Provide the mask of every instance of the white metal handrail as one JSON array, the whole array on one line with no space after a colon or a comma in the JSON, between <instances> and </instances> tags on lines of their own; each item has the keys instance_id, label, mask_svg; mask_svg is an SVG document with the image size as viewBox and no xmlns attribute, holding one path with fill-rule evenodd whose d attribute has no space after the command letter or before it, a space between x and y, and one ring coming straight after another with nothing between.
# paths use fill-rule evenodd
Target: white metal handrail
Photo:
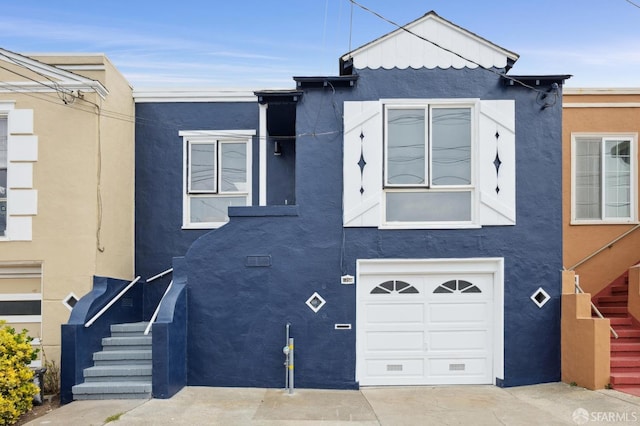
<instances>
[{"instance_id":1,"label":"white metal handrail","mask_svg":"<svg viewBox=\"0 0 640 426\"><path fill-rule=\"evenodd\" d=\"M89 327L101 316L115 303L141 278L138 276L131 282L106 305L83 326L85 327Z\"/></svg>"},{"instance_id":2,"label":"white metal handrail","mask_svg":"<svg viewBox=\"0 0 640 426\"><path fill-rule=\"evenodd\" d=\"M158 315L161 305L166 295L167 295L171 288L173 283L173 280L171 280L164 293L149 322L144 332L144 335L148 335L149 332Z\"/></svg>"},{"instance_id":3,"label":"white metal handrail","mask_svg":"<svg viewBox=\"0 0 640 426\"><path fill-rule=\"evenodd\" d=\"M576 293L585 293L582 289L579 284L579 277L575 275L575 282L574 280L576 291ZM604 319L605 319L601 313L592 301L590 301L592 310L594 311L599 318ZM619 337L617 333L613 328L614 327L609 326L611 332L616 339L620 338Z\"/></svg>"},{"instance_id":4,"label":"white metal handrail","mask_svg":"<svg viewBox=\"0 0 640 426\"><path fill-rule=\"evenodd\" d=\"M148 283L162 277L167 274L172 273L173 269L174 268L170 268L146 280L146 283Z\"/></svg>"},{"instance_id":5,"label":"white metal handrail","mask_svg":"<svg viewBox=\"0 0 640 426\"><path fill-rule=\"evenodd\" d=\"M171 288L174 280L171 280L157 306L146 328L145 327L144 335L148 335L152 326L156 319L160 309L162 302L167 294ZM173 268L170 268L146 280L147 283L153 281L173 272Z\"/></svg>"}]
</instances>

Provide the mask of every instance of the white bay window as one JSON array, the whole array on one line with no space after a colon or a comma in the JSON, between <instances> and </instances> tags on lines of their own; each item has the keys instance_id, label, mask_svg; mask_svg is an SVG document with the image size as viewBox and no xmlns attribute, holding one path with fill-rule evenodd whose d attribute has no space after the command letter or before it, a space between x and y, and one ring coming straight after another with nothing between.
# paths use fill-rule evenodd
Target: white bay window
<instances>
[{"instance_id":1,"label":"white bay window","mask_svg":"<svg viewBox=\"0 0 640 426\"><path fill-rule=\"evenodd\" d=\"M343 221L344 227L368 227L408 229L457 228L515 225L516 214L515 145L515 102L510 100L448 99L383 99L376 101L349 101L344 104Z\"/></svg>"}]
</instances>

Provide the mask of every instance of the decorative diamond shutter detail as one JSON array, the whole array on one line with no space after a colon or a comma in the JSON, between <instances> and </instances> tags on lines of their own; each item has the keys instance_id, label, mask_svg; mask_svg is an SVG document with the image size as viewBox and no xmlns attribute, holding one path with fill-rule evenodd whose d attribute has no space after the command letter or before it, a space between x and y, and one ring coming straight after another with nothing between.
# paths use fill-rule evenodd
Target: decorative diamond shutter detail
<instances>
[{"instance_id":1,"label":"decorative diamond shutter detail","mask_svg":"<svg viewBox=\"0 0 640 426\"><path fill-rule=\"evenodd\" d=\"M515 101L511 100L480 101L479 128L479 192L479 216L481 225L516 225L516 201L515 114Z\"/></svg>"},{"instance_id":2,"label":"decorative diamond shutter detail","mask_svg":"<svg viewBox=\"0 0 640 426\"><path fill-rule=\"evenodd\" d=\"M348 227L378 227L380 223L380 205L382 193L382 154L383 150L382 143L383 137L381 104L377 101L361 101L355 102L349 101L344 103L344 136L343 159L343 226Z\"/></svg>"}]
</instances>

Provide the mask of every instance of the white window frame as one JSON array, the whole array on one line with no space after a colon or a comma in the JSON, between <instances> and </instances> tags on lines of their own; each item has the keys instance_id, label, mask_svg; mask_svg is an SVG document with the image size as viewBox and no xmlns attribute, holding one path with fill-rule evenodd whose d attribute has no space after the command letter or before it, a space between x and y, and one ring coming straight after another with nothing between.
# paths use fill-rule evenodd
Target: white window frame
<instances>
[{"instance_id":1,"label":"white window frame","mask_svg":"<svg viewBox=\"0 0 640 426\"><path fill-rule=\"evenodd\" d=\"M571 134L571 225L597 225L620 224L638 224L637 196L638 192L638 156L637 152L638 137L638 133L597 132L593 133L575 132ZM601 219L580 219L576 218L576 177L577 158L576 157L578 140L584 138L599 138L601 152L604 141L613 139L617 140L626 139L630 140L630 156L631 160L630 169L630 216L625 218L613 218L604 216L604 210L605 204L603 199L601 202ZM604 190L602 196L604 199Z\"/></svg>"},{"instance_id":2,"label":"white window frame","mask_svg":"<svg viewBox=\"0 0 640 426\"><path fill-rule=\"evenodd\" d=\"M0 229L0 240L6 240L7 231L9 227L9 216L8 212L9 204L9 162L9 147L8 149L9 141L9 113L10 109L13 109L13 104L0 103L0 118L5 119L7 124L6 129L6 136L5 134L7 148L6 163L5 167L6 169L6 176L7 174L4 190L5 190L4 194L0 194L0 199L5 199L5 209L4 213L5 217L5 229Z\"/></svg>"},{"instance_id":3,"label":"white window frame","mask_svg":"<svg viewBox=\"0 0 640 426\"><path fill-rule=\"evenodd\" d=\"M3 235L0 235L0 242L21 241L33 241L32 218L37 215L38 198L37 191L33 186L33 170L38 159L38 136L34 134L34 111L30 109L15 109L15 100L0 101L0 114L7 117L8 128L7 133L7 208L6 229Z\"/></svg>"},{"instance_id":4,"label":"white window frame","mask_svg":"<svg viewBox=\"0 0 640 426\"><path fill-rule=\"evenodd\" d=\"M381 202L381 224L380 229L442 229L465 228L478 228L479 206L476 190L478 180L477 151L479 118L479 99L381 99L383 114L383 183L383 190ZM431 111L435 108L470 108L471 124L471 150L470 155L471 163L470 178L471 182L467 185L431 185L433 169L431 165L432 154L431 150L432 144ZM387 184L387 171L388 147L387 140L388 136L387 113L388 109L421 109L425 109L425 134L427 138L425 142L425 183L420 185L392 184ZM470 220L460 221L421 221L417 222L401 221L387 221L387 194L392 192L397 193L405 192L446 193L461 192L470 193Z\"/></svg>"},{"instance_id":5,"label":"white window frame","mask_svg":"<svg viewBox=\"0 0 640 426\"><path fill-rule=\"evenodd\" d=\"M183 139L183 229L214 229L223 226L228 221L204 222L191 222L191 199L206 196L244 196L246 200L246 205L251 205L252 201L252 143L256 130L205 130L203 131L180 131L179 134ZM220 145L227 143L246 143L246 167L247 191L221 191L219 182L221 166ZM214 144L215 168L215 188L211 190L192 190L190 175L190 147L198 144Z\"/></svg>"}]
</instances>

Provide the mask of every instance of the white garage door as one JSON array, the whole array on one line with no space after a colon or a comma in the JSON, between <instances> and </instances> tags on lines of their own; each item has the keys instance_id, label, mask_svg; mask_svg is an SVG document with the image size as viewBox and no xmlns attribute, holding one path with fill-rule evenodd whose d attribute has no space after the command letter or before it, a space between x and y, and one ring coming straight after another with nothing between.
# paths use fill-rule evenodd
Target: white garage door
<instances>
[{"instance_id":1,"label":"white garage door","mask_svg":"<svg viewBox=\"0 0 640 426\"><path fill-rule=\"evenodd\" d=\"M493 353L494 349L494 292L495 272L471 272L462 270L443 273L440 267L438 273L403 274L397 264L390 266L391 273L380 273L380 269L374 274L361 274L357 283L358 287L357 339L358 343L358 379L361 385L417 385L440 384L492 384L495 378Z\"/></svg>"}]
</instances>

